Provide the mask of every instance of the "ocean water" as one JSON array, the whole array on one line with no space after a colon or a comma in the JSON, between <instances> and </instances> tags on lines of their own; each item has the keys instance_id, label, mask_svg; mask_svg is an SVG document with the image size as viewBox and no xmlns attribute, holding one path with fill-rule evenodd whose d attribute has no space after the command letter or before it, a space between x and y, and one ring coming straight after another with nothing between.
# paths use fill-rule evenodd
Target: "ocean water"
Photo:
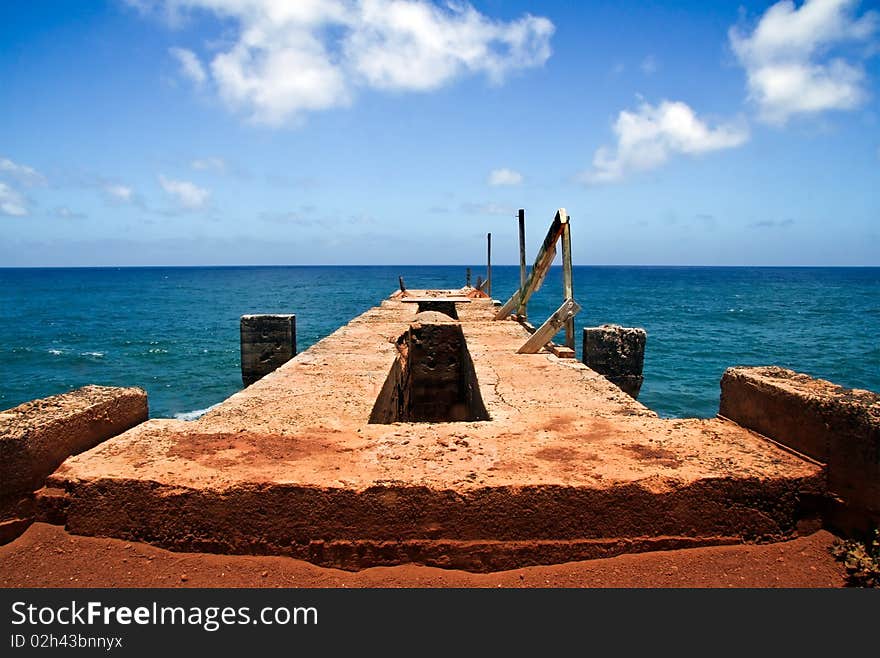
<instances>
[{"instance_id":1,"label":"ocean water","mask_svg":"<svg viewBox=\"0 0 880 658\"><path fill-rule=\"evenodd\" d=\"M0 269L0 409L90 383L142 387L148 391L151 416L192 418L241 388L239 357L239 316L248 313L297 313L298 348L300 352L396 290L399 274L411 288L453 288L465 284L465 266L283 267ZM648 330L644 383L640 400L665 417L712 417L718 410L720 377L727 366L779 364L848 386L880 391L880 268L748 268L576 267L574 271L575 298L584 306L576 321L580 355L580 327L610 322ZM528 307L530 319L537 325L561 303L561 271L555 267ZM493 296L504 300L518 287L518 267L493 267ZM474 279L485 270L474 265Z\"/></svg>"}]
</instances>

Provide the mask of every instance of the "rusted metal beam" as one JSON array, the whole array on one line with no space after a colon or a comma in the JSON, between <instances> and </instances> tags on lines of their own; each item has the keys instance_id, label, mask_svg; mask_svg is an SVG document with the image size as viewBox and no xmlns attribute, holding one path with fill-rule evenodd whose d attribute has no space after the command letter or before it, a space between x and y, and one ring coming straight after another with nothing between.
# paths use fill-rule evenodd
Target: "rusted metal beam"
<instances>
[{"instance_id":1,"label":"rusted metal beam","mask_svg":"<svg viewBox=\"0 0 880 658\"><path fill-rule=\"evenodd\" d=\"M492 238L491 232L487 234L487 267L486 292L490 297L492 293L492 258L491 260L492 252L491 238Z\"/></svg>"},{"instance_id":2,"label":"rusted metal beam","mask_svg":"<svg viewBox=\"0 0 880 658\"><path fill-rule=\"evenodd\" d=\"M556 244L563 232L563 228L568 222L568 216L564 208L560 208L557 212L539 251L534 264L525 284L523 291L517 290L498 312L494 319L498 320L505 319L517 308L520 303L527 304L532 294L539 290L556 255Z\"/></svg>"},{"instance_id":3,"label":"rusted metal beam","mask_svg":"<svg viewBox=\"0 0 880 658\"><path fill-rule=\"evenodd\" d=\"M547 320L543 325L537 329L518 351L521 354L534 354L541 350L555 336L568 320L572 319L581 309L580 305L572 299L566 299L560 307Z\"/></svg>"}]
</instances>

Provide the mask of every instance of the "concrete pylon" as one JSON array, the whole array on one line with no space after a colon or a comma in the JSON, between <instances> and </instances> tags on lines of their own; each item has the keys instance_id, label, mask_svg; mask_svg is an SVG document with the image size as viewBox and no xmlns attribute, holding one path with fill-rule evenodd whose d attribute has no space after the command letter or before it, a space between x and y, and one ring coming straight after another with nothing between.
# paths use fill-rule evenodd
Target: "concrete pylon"
<instances>
[{"instance_id":1,"label":"concrete pylon","mask_svg":"<svg viewBox=\"0 0 880 658\"><path fill-rule=\"evenodd\" d=\"M243 385L248 386L277 369L296 355L296 319L294 314L262 314L258 315L242 315L240 322L241 365Z\"/></svg>"},{"instance_id":2,"label":"concrete pylon","mask_svg":"<svg viewBox=\"0 0 880 658\"><path fill-rule=\"evenodd\" d=\"M637 398L643 381L643 370L646 335L645 330L640 328L625 328L611 323L597 327L584 327L583 332L583 363L616 385L633 398Z\"/></svg>"}]
</instances>

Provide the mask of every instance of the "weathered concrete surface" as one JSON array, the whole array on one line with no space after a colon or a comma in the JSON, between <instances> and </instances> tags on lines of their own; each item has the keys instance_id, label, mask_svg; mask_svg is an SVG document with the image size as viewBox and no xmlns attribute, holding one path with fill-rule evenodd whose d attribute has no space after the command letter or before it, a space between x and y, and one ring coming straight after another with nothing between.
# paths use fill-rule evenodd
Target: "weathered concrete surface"
<instances>
[{"instance_id":1,"label":"weathered concrete surface","mask_svg":"<svg viewBox=\"0 0 880 658\"><path fill-rule=\"evenodd\" d=\"M98 386L87 386L66 393L28 402L0 413L0 498L34 490L42 485L44 478L53 471L68 457L93 447L103 441L148 419L147 393L140 388L122 388Z\"/></svg>"},{"instance_id":2,"label":"weathered concrete surface","mask_svg":"<svg viewBox=\"0 0 880 658\"><path fill-rule=\"evenodd\" d=\"M867 391L847 389L827 381L778 367L729 368L722 377L720 411L721 415L826 464L829 491L843 502L834 509L834 519L847 530L858 529L866 530L880 522L880 395Z\"/></svg>"},{"instance_id":3,"label":"weathered concrete surface","mask_svg":"<svg viewBox=\"0 0 880 658\"><path fill-rule=\"evenodd\" d=\"M400 354L398 343L416 319L417 308L392 296L196 421L153 420L65 463L48 481L64 494L50 505L73 533L140 540L179 550L289 555L348 569L407 561L481 571L602 556L623 552L793 536L824 489L823 469L788 452L726 420L663 420L585 365L548 354L515 354L528 334L516 321L493 321L492 301L475 299L456 308L489 421L370 424L371 412ZM459 294L421 290L421 296Z\"/></svg>"},{"instance_id":4,"label":"weathered concrete surface","mask_svg":"<svg viewBox=\"0 0 880 658\"><path fill-rule=\"evenodd\" d=\"M598 327L584 327L583 332L583 362L591 369L604 376L632 397L637 398L643 382L643 368L647 333L642 328L625 328L618 325L606 324Z\"/></svg>"},{"instance_id":5,"label":"weathered concrete surface","mask_svg":"<svg viewBox=\"0 0 880 658\"><path fill-rule=\"evenodd\" d=\"M6 542L21 532L33 518L32 492L42 486L45 477L51 473L68 457L83 451L146 420L148 415L147 396L142 389L87 386L70 392L28 402L0 413L0 543Z\"/></svg>"},{"instance_id":6,"label":"weathered concrete surface","mask_svg":"<svg viewBox=\"0 0 880 658\"><path fill-rule=\"evenodd\" d=\"M240 320L240 339L242 379L245 386L249 386L261 378L277 369L296 355L296 329L295 314L263 314L261 315L243 315Z\"/></svg>"}]
</instances>

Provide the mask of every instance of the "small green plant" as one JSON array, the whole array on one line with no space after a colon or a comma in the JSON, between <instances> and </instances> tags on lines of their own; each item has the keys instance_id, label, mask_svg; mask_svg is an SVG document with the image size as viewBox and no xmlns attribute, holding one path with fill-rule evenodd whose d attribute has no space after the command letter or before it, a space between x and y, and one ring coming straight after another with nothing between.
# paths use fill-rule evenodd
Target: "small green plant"
<instances>
[{"instance_id":1,"label":"small green plant","mask_svg":"<svg viewBox=\"0 0 880 658\"><path fill-rule=\"evenodd\" d=\"M875 529L870 540L863 542L850 540L844 541L838 541L831 547L831 551L835 558L844 563L847 573L847 584L851 586L876 588L880 587L880 529Z\"/></svg>"}]
</instances>

